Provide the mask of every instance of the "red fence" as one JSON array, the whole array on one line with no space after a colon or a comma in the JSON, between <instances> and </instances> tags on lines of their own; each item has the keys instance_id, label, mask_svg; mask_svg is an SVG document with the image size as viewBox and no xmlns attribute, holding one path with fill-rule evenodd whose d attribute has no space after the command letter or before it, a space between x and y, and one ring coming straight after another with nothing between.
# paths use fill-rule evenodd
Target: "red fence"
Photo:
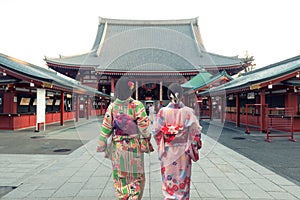
<instances>
[{"instance_id":1,"label":"red fence","mask_svg":"<svg viewBox=\"0 0 300 200\"><path fill-rule=\"evenodd\" d=\"M265 140L268 142L272 142L270 138L275 137L289 137L289 140L295 142L294 135L294 112L293 108L268 108L267 105L257 104L246 104L245 112L246 116L246 133L250 133L250 131L256 131L265 132L266 136ZM261 126L254 126L258 124ZM259 121L259 123L256 122Z\"/></svg>"},{"instance_id":2,"label":"red fence","mask_svg":"<svg viewBox=\"0 0 300 200\"><path fill-rule=\"evenodd\" d=\"M267 142L271 142L270 138L273 137L289 137L289 141L290 140L294 142L296 141L294 138L294 112L293 108L267 108L267 111L268 115L266 116L267 120L267 127L266 140ZM271 133L272 130L272 135Z\"/></svg>"}]
</instances>

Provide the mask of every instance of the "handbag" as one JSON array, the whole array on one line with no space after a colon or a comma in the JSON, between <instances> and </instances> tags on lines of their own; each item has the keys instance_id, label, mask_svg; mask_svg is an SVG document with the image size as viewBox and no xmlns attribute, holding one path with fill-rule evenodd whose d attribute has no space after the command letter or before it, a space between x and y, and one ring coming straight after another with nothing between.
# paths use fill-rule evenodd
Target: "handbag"
<instances>
[{"instance_id":1,"label":"handbag","mask_svg":"<svg viewBox=\"0 0 300 200\"><path fill-rule=\"evenodd\" d=\"M153 145L152 144L150 140L150 138L142 138L141 139L140 134L137 135L139 135L138 137L140 149L141 153L149 153L154 151ZM136 124L137 128L137 132L138 132L138 128L137 121L135 113L135 104L133 107L133 116L135 120L134 121Z\"/></svg>"},{"instance_id":2,"label":"handbag","mask_svg":"<svg viewBox=\"0 0 300 200\"><path fill-rule=\"evenodd\" d=\"M105 151L104 157L110 159L111 161L113 149L113 141L112 137L113 139L113 134L114 130L113 130L109 138L107 139L107 143Z\"/></svg>"},{"instance_id":3,"label":"handbag","mask_svg":"<svg viewBox=\"0 0 300 200\"><path fill-rule=\"evenodd\" d=\"M141 153L149 153L154 151L153 145L152 144L149 138L147 138L143 139L139 138L140 149Z\"/></svg>"},{"instance_id":4,"label":"handbag","mask_svg":"<svg viewBox=\"0 0 300 200\"><path fill-rule=\"evenodd\" d=\"M188 154L192 160L193 161L195 162L199 160L200 156L199 155L199 149L201 149L202 145L201 139L200 139L199 135L196 135L189 147L188 150Z\"/></svg>"}]
</instances>

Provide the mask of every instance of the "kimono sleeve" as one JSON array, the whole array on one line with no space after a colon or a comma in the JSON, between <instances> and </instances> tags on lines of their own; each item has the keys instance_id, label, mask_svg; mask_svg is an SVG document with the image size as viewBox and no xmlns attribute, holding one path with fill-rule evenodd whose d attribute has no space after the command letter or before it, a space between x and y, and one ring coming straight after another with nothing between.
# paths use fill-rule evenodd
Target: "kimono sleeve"
<instances>
[{"instance_id":1,"label":"kimono sleeve","mask_svg":"<svg viewBox=\"0 0 300 200\"><path fill-rule=\"evenodd\" d=\"M159 110L156 117L156 121L154 122L152 132L154 136L156 144L157 144L157 148L159 160L161 160L165 152L164 149L165 149L164 144L164 139L162 130L163 126L164 128L165 122L163 115L163 108Z\"/></svg>"},{"instance_id":2,"label":"kimono sleeve","mask_svg":"<svg viewBox=\"0 0 300 200\"><path fill-rule=\"evenodd\" d=\"M112 129L112 112L113 104L110 104L106 111L101 128L101 132L99 138L99 142L98 142L100 146L104 143L105 144L107 143L107 139L110 137Z\"/></svg>"},{"instance_id":3,"label":"kimono sleeve","mask_svg":"<svg viewBox=\"0 0 300 200\"><path fill-rule=\"evenodd\" d=\"M194 113L194 112L192 109L190 112L190 120L189 120L191 124L189 127L189 132L190 138L192 141L192 143L196 143L199 150L202 146L201 136L202 128L202 127L199 123L198 119Z\"/></svg>"},{"instance_id":4,"label":"kimono sleeve","mask_svg":"<svg viewBox=\"0 0 300 200\"><path fill-rule=\"evenodd\" d=\"M140 102L139 101L135 101L136 105L137 105L135 109L136 116L135 116L137 120L138 130L139 128L139 133L141 134L141 138L145 138L150 139L151 137L151 133L149 133L148 129L150 122L146 112L145 109L144 105Z\"/></svg>"}]
</instances>

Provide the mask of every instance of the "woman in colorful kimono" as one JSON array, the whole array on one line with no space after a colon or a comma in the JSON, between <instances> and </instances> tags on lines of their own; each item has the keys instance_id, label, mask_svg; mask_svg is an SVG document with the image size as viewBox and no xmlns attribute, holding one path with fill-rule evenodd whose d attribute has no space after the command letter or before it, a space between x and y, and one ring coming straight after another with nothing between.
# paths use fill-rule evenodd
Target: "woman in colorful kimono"
<instances>
[{"instance_id":1,"label":"woman in colorful kimono","mask_svg":"<svg viewBox=\"0 0 300 200\"><path fill-rule=\"evenodd\" d=\"M117 198L123 200L137 200L142 198L145 183L144 164L144 153L152 152L150 140L151 134L148 132L149 120L145 111L144 105L139 101L131 99L131 96L133 88L133 83L128 81L128 78L123 77L117 82L116 89L116 98L114 102L109 105L103 120L101 133L99 139L97 150L99 152L109 152L110 147L106 144L108 139L113 133L112 138L110 154L105 156L110 158L112 162L112 174ZM127 121L122 129L120 129L121 123L123 123L126 117L129 117L131 121ZM130 124L133 120L135 127Z\"/></svg>"},{"instance_id":2,"label":"woman in colorful kimono","mask_svg":"<svg viewBox=\"0 0 300 200\"><path fill-rule=\"evenodd\" d=\"M183 90L179 84L172 83L169 87L168 92L168 96L171 101L167 106L160 109L154 124L153 132L158 148L158 153L161 164L162 186L162 190L165 200L173 199L180 200L189 200L190 190L191 174L192 160L196 162L199 158L198 150L202 147L201 138L201 132L202 128L199 124L198 120L191 108L185 106L181 101Z\"/></svg>"}]
</instances>

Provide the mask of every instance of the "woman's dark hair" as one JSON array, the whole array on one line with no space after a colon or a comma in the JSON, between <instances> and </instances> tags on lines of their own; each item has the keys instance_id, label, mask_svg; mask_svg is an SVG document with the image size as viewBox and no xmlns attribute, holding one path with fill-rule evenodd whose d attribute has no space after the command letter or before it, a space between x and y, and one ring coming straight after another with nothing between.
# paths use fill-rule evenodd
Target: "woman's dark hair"
<instances>
[{"instance_id":1,"label":"woman's dark hair","mask_svg":"<svg viewBox=\"0 0 300 200\"><path fill-rule=\"evenodd\" d=\"M124 100L128 99L131 95L132 94L132 90L131 90L129 85L128 84L129 82L128 77L121 77L118 81L116 85L115 91L116 93L116 98L121 99L119 100Z\"/></svg>"},{"instance_id":2,"label":"woman's dark hair","mask_svg":"<svg viewBox=\"0 0 300 200\"><path fill-rule=\"evenodd\" d=\"M175 103L180 103L178 102L182 99L183 91L182 87L177 83L173 83L169 85L167 93L169 99L173 101L175 101Z\"/></svg>"}]
</instances>

